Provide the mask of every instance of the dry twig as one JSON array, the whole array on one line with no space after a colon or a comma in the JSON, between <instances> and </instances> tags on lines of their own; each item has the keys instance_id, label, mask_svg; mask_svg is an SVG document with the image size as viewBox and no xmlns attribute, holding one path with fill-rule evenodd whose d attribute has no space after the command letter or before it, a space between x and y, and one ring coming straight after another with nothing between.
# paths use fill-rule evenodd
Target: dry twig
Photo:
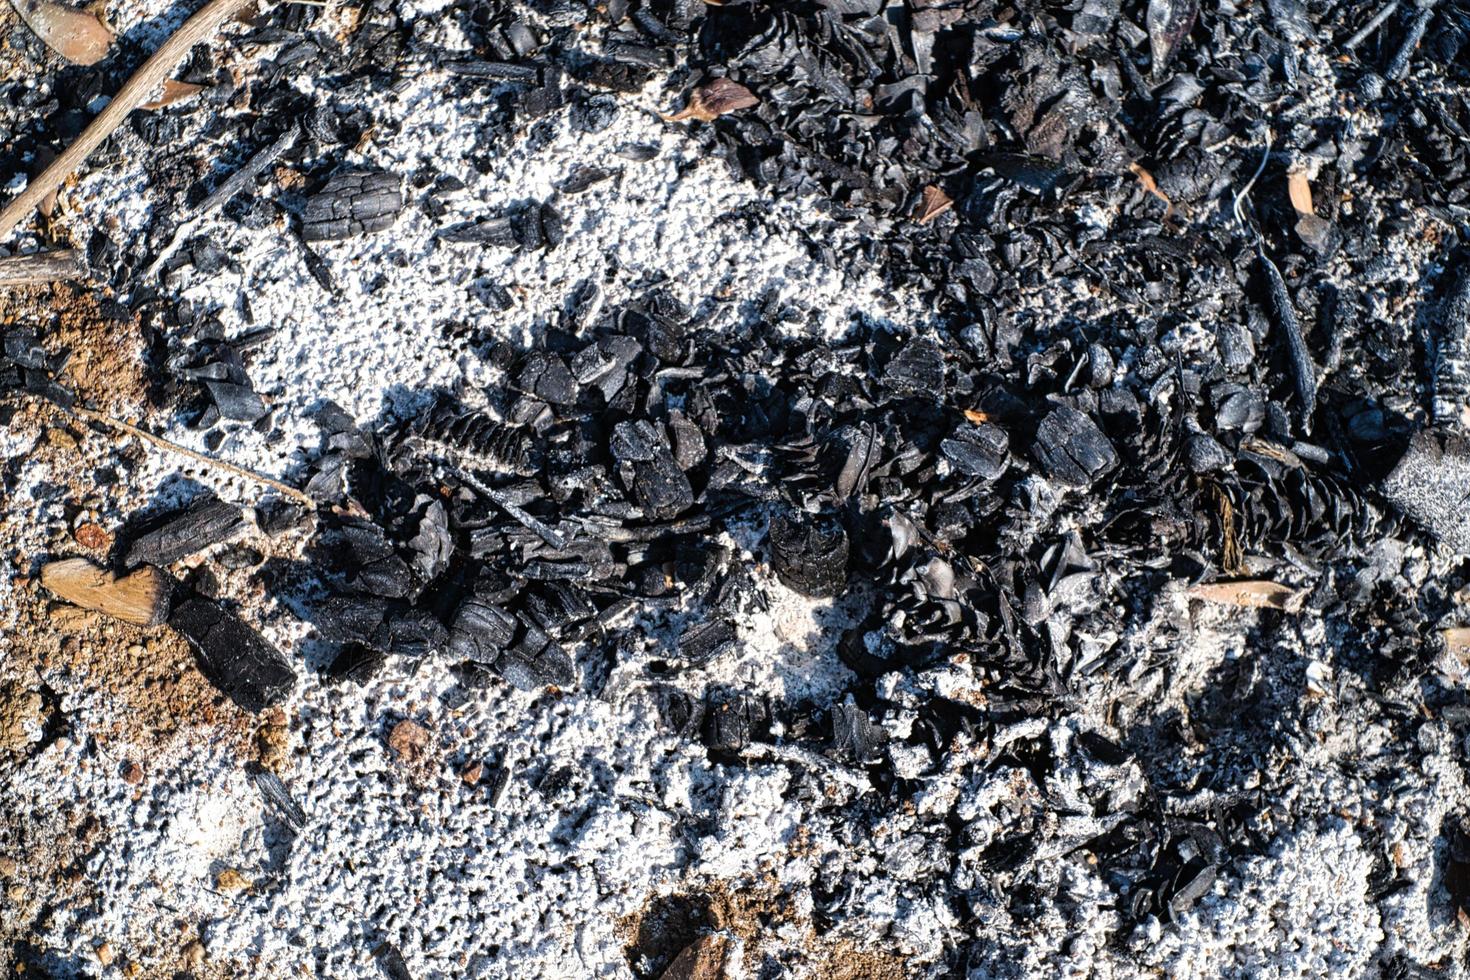
<instances>
[{"instance_id":1,"label":"dry twig","mask_svg":"<svg viewBox=\"0 0 1470 980\"><path fill-rule=\"evenodd\" d=\"M211 37L221 25L241 12L256 0L208 0L210 1L168 38L148 60L133 74L107 106L95 117L78 138L31 182L0 214L0 241L5 240L15 228L28 219L46 196L61 185L70 174L84 163L87 157L119 127L133 110L149 99L175 70L195 45Z\"/></svg>"},{"instance_id":2,"label":"dry twig","mask_svg":"<svg viewBox=\"0 0 1470 980\"><path fill-rule=\"evenodd\" d=\"M65 412L114 431L137 437L157 447L186 457L272 489L295 500L309 511L316 510L316 503L310 496L291 486L275 479L234 464L184 447L132 424L79 405L73 405L63 408L47 401L57 410Z\"/></svg>"}]
</instances>

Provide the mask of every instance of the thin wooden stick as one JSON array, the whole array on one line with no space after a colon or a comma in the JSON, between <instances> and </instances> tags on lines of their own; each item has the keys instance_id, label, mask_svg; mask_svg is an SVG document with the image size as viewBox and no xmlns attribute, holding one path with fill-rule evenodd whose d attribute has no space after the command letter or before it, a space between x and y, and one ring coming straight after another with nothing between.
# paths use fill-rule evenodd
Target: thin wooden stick
<instances>
[{"instance_id":1,"label":"thin wooden stick","mask_svg":"<svg viewBox=\"0 0 1470 980\"><path fill-rule=\"evenodd\" d=\"M179 454L271 488L296 500L309 510L313 511L317 508L315 501L302 491L274 479L228 462L211 457L179 445L129 423L78 405L73 405L63 410L108 428L138 437L162 449Z\"/></svg>"},{"instance_id":2,"label":"thin wooden stick","mask_svg":"<svg viewBox=\"0 0 1470 980\"><path fill-rule=\"evenodd\" d=\"M125 120L132 111L150 98L163 81L173 73L195 45L213 36L221 25L257 0L210 0L201 9L168 38L146 62L133 74L109 103L92 121L75 141L33 180L0 214L0 241L4 241L16 227L29 218L45 197L60 186Z\"/></svg>"},{"instance_id":3,"label":"thin wooden stick","mask_svg":"<svg viewBox=\"0 0 1470 980\"><path fill-rule=\"evenodd\" d=\"M62 249L23 255L0 258L0 287L42 284L50 282L83 278L88 273L84 252L76 249Z\"/></svg>"}]
</instances>

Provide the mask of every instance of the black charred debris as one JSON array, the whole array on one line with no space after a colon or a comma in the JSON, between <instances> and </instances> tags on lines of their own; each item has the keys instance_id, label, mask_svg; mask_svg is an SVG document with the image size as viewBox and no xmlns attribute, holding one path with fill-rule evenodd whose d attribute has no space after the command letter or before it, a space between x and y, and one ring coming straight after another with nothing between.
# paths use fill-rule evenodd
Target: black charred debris
<instances>
[{"instance_id":1,"label":"black charred debris","mask_svg":"<svg viewBox=\"0 0 1470 980\"><path fill-rule=\"evenodd\" d=\"M345 44L320 30L316 7L284 4L261 17L250 38L275 50L252 81L246 127L230 134L236 179L209 179L186 193L250 228L288 227L322 288L336 288L322 244L387 230L407 207L437 218L454 178L363 169L344 161L375 121L337 99L311 104L289 80L308 69L347 90L442 68L446 100L472 88L496 93L488 148L559 110L583 133L609 129L623 97L668 72L669 119L751 181L858 230L863 247L842 253L814 238L812 253L843 268L871 268L930 303L938 326L910 338L863 326L836 344L778 329L805 311L751 296L753 315L713 328L654 282L631 303L607 308L594 280L568 298L567 315L528 349L485 348L504 384L439 400L420 416L365 425L328 404L306 490L321 503L308 568L325 585L310 616L333 653L326 676L362 685L401 658L449 657L463 698L504 683L526 692L595 691L649 621L680 622L647 670L665 725L727 762L779 730L898 797L914 787L888 760L881 679L960 661L987 693L983 703L928 696L904 739L936 755L1024 718L1055 718L1091 691L1127 692L1144 673L1168 583L1235 577L1263 562L1298 583L1376 689L1433 660L1433 630L1455 611L1446 589L1419 589L1381 562L1380 542L1417 537L1470 553L1460 514L1470 490L1470 447L1459 433L1470 387L1467 109L1425 79L1448 74L1463 87L1470 18L1455 4L1274 3L1202 9L1194 0L1090 1L1048 6L858 0L708 4L694 0L450 4L471 50L447 52L422 42L391 0L370 0ZM1076 846L1101 862L1133 917L1184 915L1234 857L1263 850L1254 819L1268 804L1241 757L1188 780L1157 760L1173 751L1152 731L1120 744L1088 735L1076 750L1103 768L1137 760L1151 780L1147 794L1108 814L1110 832ZM837 648L856 680L840 702L787 704L739 689L692 696L656 676L705 668L740 644L738 621L761 611L757 574L719 542L732 525L762 528L757 558L790 590L850 604L859 619ZM160 405L194 399L196 425L273 423L245 365L269 325L231 339L210 310L163 302L139 274L152 256L97 231L88 260L146 316ZM207 676L251 711L286 696L295 677L285 659L220 602L199 595L177 603L169 623L192 640ZM0 82L0 163L17 172L109 86L105 68L68 87ZM569 232L562 208L618 171L571 160L558 196L439 230L444 247L555 249ZM126 561L164 564L237 531L239 511L213 501L132 540ZM68 404L63 363L29 328L5 329L0 385ZM231 103L237 83L200 53L180 77L207 87L198 106L138 115L137 136L153 144L176 138L176 115ZM1189 725L1233 727L1264 712L1263 686L1240 677L1232 701L1203 703ZM1024 829L989 846L985 865L1003 875L1036 858ZM212 241L189 240L163 267L219 270L235 260ZM1060 763L1038 736L1008 744L1003 758L1039 773ZM278 158L307 172L300 196L255 194ZM1396 265L1424 219L1444 232L1434 253ZM1417 332L1373 320L1393 303L1422 303ZM1313 100L1324 93L1383 122L1372 134ZM1463 906L1465 836L1455 830L1451 888ZM1286 188L1301 171L1313 173L1315 212ZM618 168L652 158L658 147L627 145ZM1332 55L1325 78L1306 52L1325 45ZM164 187L177 180L162 159L148 164Z\"/></svg>"}]
</instances>

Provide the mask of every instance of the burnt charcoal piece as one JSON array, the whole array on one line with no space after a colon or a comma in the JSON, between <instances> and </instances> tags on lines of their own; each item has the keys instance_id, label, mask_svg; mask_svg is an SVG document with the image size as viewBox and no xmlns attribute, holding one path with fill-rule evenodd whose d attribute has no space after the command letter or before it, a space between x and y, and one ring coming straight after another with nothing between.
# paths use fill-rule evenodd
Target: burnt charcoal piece
<instances>
[{"instance_id":1,"label":"burnt charcoal piece","mask_svg":"<svg viewBox=\"0 0 1470 980\"><path fill-rule=\"evenodd\" d=\"M1459 418L1470 396L1470 269L1460 271L1452 289L1444 302L1441 313L1442 327L1435 339L1433 364L1433 417L1438 424L1452 423Z\"/></svg>"},{"instance_id":2,"label":"burnt charcoal piece","mask_svg":"<svg viewBox=\"0 0 1470 980\"><path fill-rule=\"evenodd\" d=\"M942 453L958 471L966 475L992 480L999 478L1007 467L1009 441L1005 431L987 422L977 426L969 425L956 431L953 437L942 440L940 446Z\"/></svg>"},{"instance_id":3,"label":"burnt charcoal piece","mask_svg":"<svg viewBox=\"0 0 1470 980\"><path fill-rule=\"evenodd\" d=\"M883 374L883 383L891 389L908 395L925 396L940 399L944 394L944 362L942 353L933 339L921 338L909 342L890 360Z\"/></svg>"},{"instance_id":4,"label":"burnt charcoal piece","mask_svg":"<svg viewBox=\"0 0 1470 980\"><path fill-rule=\"evenodd\" d=\"M338 240L389 228L404 205L398 175L383 171L354 171L333 176L323 187L308 199L303 217L302 237L308 242Z\"/></svg>"},{"instance_id":5,"label":"burnt charcoal piece","mask_svg":"<svg viewBox=\"0 0 1470 980\"><path fill-rule=\"evenodd\" d=\"M130 567L142 564L164 566L228 539L245 527L244 516L238 506L216 499L203 499L170 516L134 540L126 552L125 563Z\"/></svg>"},{"instance_id":6,"label":"burnt charcoal piece","mask_svg":"<svg viewBox=\"0 0 1470 980\"><path fill-rule=\"evenodd\" d=\"M512 647L504 651L495 663L495 668L506 681L522 691L534 692L549 686L571 687L576 681L576 668L569 655L543 631L531 624L524 624L525 630L520 640Z\"/></svg>"},{"instance_id":7,"label":"burnt charcoal piece","mask_svg":"<svg viewBox=\"0 0 1470 980\"><path fill-rule=\"evenodd\" d=\"M712 753L735 756L764 732L764 728L769 719L769 712L760 700L743 694L711 695L705 707L702 733L704 743Z\"/></svg>"},{"instance_id":8,"label":"burnt charcoal piece","mask_svg":"<svg viewBox=\"0 0 1470 980\"><path fill-rule=\"evenodd\" d=\"M693 490L688 478L676 462L666 436L649 421L621 422L614 429L609 451L619 463L619 472L623 482L646 517L651 520L666 520L676 517L694 504Z\"/></svg>"},{"instance_id":9,"label":"burnt charcoal piece","mask_svg":"<svg viewBox=\"0 0 1470 980\"><path fill-rule=\"evenodd\" d=\"M359 686L364 686L379 673L386 662L387 657L385 653L362 644L348 644L332 661L325 671L325 675L334 681L349 681Z\"/></svg>"},{"instance_id":10,"label":"burnt charcoal piece","mask_svg":"<svg viewBox=\"0 0 1470 980\"><path fill-rule=\"evenodd\" d=\"M847 533L834 517L791 511L772 518L769 528L772 567L781 581L789 587L813 598L823 598L838 595L846 586L849 545Z\"/></svg>"},{"instance_id":11,"label":"burnt charcoal piece","mask_svg":"<svg viewBox=\"0 0 1470 980\"><path fill-rule=\"evenodd\" d=\"M211 683L245 711L255 713L286 698L295 686L295 673L282 654L246 623L211 600L193 597L176 606L168 620L169 625L187 638L195 650L201 670Z\"/></svg>"},{"instance_id":12,"label":"burnt charcoal piece","mask_svg":"<svg viewBox=\"0 0 1470 980\"><path fill-rule=\"evenodd\" d=\"M349 590L363 594L393 598L405 597L413 591L413 577L409 566L396 552L392 544L377 526L361 521L343 525L324 541L332 546L338 556L333 565L342 570L343 583Z\"/></svg>"},{"instance_id":13,"label":"burnt charcoal piece","mask_svg":"<svg viewBox=\"0 0 1470 980\"><path fill-rule=\"evenodd\" d=\"M493 603L476 597L462 601L450 629L449 650L454 657L492 664L513 641L517 630L516 618Z\"/></svg>"},{"instance_id":14,"label":"burnt charcoal piece","mask_svg":"<svg viewBox=\"0 0 1470 980\"><path fill-rule=\"evenodd\" d=\"M1470 440L1463 435L1435 430L1425 430L1416 434L1396 466L1380 484L1380 491L1391 504L1430 534L1459 554L1470 554L1470 525L1466 521L1466 500L1470 498Z\"/></svg>"},{"instance_id":15,"label":"burnt charcoal piece","mask_svg":"<svg viewBox=\"0 0 1470 980\"><path fill-rule=\"evenodd\" d=\"M1465 820L1447 820L1445 830L1448 837L1448 847L1445 855L1444 882L1455 909L1461 915L1470 915L1470 835L1465 831Z\"/></svg>"},{"instance_id":16,"label":"burnt charcoal piece","mask_svg":"<svg viewBox=\"0 0 1470 980\"><path fill-rule=\"evenodd\" d=\"M205 383L220 417L228 420L250 422L256 421L267 414L269 410L257 392L249 386L221 381L210 380Z\"/></svg>"},{"instance_id":17,"label":"burnt charcoal piece","mask_svg":"<svg viewBox=\"0 0 1470 980\"><path fill-rule=\"evenodd\" d=\"M833 706L831 718L833 733L833 752L840 758L863 765L871 764L879 760L881 749L887 738L887 732L880 726L873 724L864 710L851 702Z\"/></svg>"},{"instance_id":18,"label":"burnt charcoal piece","mask_svg":"<svg viewBox=\"0 0 1470 980\"><path fill-rule=\"evenodd\" d=\"M1038 427L1032 453L1043 474L1056 482L1076 488L1084 488L1113 469L1118 464L1118 458L1112 445L1091 418L1076 409L1066 406L1060 406L1052 410Z\"/></svg>"},{"instance_id":19,"label":"burnt charcoal piece","mask_svg":"<svg viewBox=\"0 0 1470 980\"><path fill-rule=\"evenodd\" d=\"M1315 412L1318 387L1316 369L1311 360L1293 304L1284 279L1276 265L1258 245L1258 257L1267 280L1269 295L1278 326L1282 332L1297 397L1296 414L1303 431L1310 432L1312 416Z\"/></svg>"},{"instance_id":20,"label":"burnt charcoal piece","mask_svg":"<svg viewBox=\"0 0 1470 980\"><path fill-rule=\"evenodd\" d=\"M419 582L427 584L433 582L448 566L454 550L446 510L441 502L421 495L415 504L424 508L419 520L417 531L407 544L412 554L410 567Z\"/></svg>"},{"instance_id":21,"label":"burnt charcoal piece","mask_svg":"<svg viewBox=\"0 0 1470 980\"><path fill-rule=\"evenodd\" d=\"M679 653L687 662L694 666L704 666L735 643L736 636L735 624L727 620L712 620L686 629L679 639L678 644Z\"/></svg>"}]
</instances>

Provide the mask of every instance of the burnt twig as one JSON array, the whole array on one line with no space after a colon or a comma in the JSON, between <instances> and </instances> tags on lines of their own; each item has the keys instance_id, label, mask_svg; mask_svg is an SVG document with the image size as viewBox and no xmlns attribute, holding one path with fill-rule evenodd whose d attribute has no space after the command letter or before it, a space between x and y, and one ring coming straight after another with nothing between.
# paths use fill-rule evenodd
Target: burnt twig
<instances>
[{"instance_id":1,"label":"burnt twig","mask_svg":"<svg viewBox=\"0 0 1470 980\"><path fill-rule=\"evenodd\" d=\"M1298 402L1299 419L1304 431L1310 432L1311 419L1315 411L1318 386L1315 367L1312 362L1284 278L1275 263L1268 257L1260 240L1257 239L1257 254L1267 279L1269 293L1277 324L1284 335Z\"/></svg>"},{"instance_id":2,"label":"burnt twig","mask_svg":"<svg viewBox=\"0 0 1470 980\"><path fill-rule=\"evenodd\" d=\"M151 278L177 249L179 245L207 217L245 189L247 184L284 154L295 142L299 128L293 124L275 140L252 156L243 166L228 177L198 206L193 215L176 229L169 242L147 268L145 276Z\"/></svg>"},{"instance_id":3,"label":"burnt twig","mask_svg":"<svg viewBox=\"0 0 1470 980\"><path fill-rule=\"evenodd\" d=\"M1414 52L1421 41L1434 14L1433 4L1422 7L1417 11L1404 38L1384 72L1384 77L1391 81L1401 80L1407 73Z\"/></svg>"},{"instance_id":4,"label":"burnt twig","mask_svg":"<svg viewBox=\"0 0 1470 980\"><path fill-rule=\"evenodd\" d=\"M0 258L0 286L21 286L84 278L88 271L84 252L76 249L64 249Z\"/></svg>"},{"instance_id":5,"label":"burnt twig","mask_svg":"<svg viewBox=\"0 0 1470 980\"><path fill-rule=\"evenodd\" d=\"M220 26L250 5L254 0L210 0L207 4L173 33L129 79L103 110L95 117L78 138L31 182L0 214L0 240L6 239L16 227L29 218L45 197L60 186L70 174L83 164L88 156L112 134L133 110L150 98L167 77L172 74L194 46L212 36Z\"/></svg>"}]
</instances>

